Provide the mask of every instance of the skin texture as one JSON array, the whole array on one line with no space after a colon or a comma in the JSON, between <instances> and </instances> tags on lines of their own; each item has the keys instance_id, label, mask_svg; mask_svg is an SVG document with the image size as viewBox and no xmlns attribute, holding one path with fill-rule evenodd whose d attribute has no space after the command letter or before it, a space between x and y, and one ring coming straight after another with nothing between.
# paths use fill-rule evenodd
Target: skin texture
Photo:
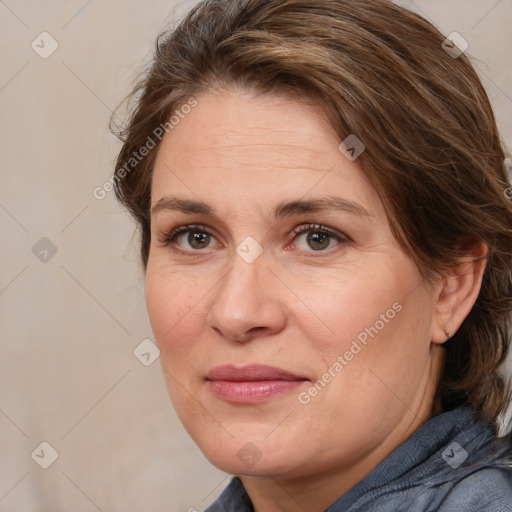
<instances>
[{"instance_id":1,"label":"skin texture","mask_svg":"<svg viewBox=\"0 0 512 512\"><path fill-rule=\"evenodd\" d=\"M170 196L210 203L217 216L158 208L152 213L151 244L146 277L146 301L170 397L184 426L208 459L223 471L240 476L257 511L324 510L363 477L434 414L441 411L433 405L447 330L454 334L476 300L485 263L470 259L432 283L424 282L415 263L393 237L381 202L357 161L349 161L337 148L341 142L319 108L302 100L267 94L258 96L242 90L225 90L199 95L197 106L165 136L158 151L152 185L152 207ZM295 389L257 404L233 404L217 397L204 377L212 368L225 364L240 366L259 363L279 367L308 379ZM369 215L335 210L299 214L274 220L271 212L281 201L313 199L326 196L342 197L363 207ZM366 328L378 325L377 333L337 372L332 367ZM163 241L173 228L190 224L203 225L191 230L210 233L201 244L192 245L187 233L180 233L173 243ZM309 244L306 236L320 232L316 226L296 236L293 229L311 223L335 229L341 240L328 236L322 244ZM237 254L236 247L249 235L264 249L262 254L250 264ZM324 375L331 368L331 380L305 404L298 400ZM395 305L395 316L385 313ZM480 247L476 255L485 255L485 249Z\"/></svg>"}]
</instances>

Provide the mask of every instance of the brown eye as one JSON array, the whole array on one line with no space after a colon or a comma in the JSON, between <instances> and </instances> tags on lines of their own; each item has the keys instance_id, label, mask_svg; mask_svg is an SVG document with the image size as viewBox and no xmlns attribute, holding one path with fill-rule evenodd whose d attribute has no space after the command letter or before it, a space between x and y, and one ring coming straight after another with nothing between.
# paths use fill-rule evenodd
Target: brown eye
<instances>
[{"instance_id":1,"label":"brown eye","mask_svg":"<svg viewBox=\"0 0 512 512\"><path fill-rule=\"evenodd\" d=\"M327 252L327 249L330 249L340 244L348 241L346 238L331 229L321 225L315 224L307 224L309 225L304 225L294 230L295 238L298 240L305 239L305 243L297 244L299 250L306 252Z\"/></svg>"},{"instance_id":2,"label":"brown eye","mask_svg":"<svg viewBox=\"0 0 512 512\"><path fill-rule=\"evenodd\" d=\"M330 238L333 236L323 233L315 232L309 232L306 238L307 242L312 249L317 250L322 250L328 248L330 242Z\"/></svg>"},{"instance_id":3,"label":"brown eye","mask_svg":"<svg viewBox=\"0 0 512 512\"><path fill-rule=\"evenodd\" d=\"M168 234L165 237L162 241L165 246L175 245L182 249L192 251L198 251L207 248L211 245L211 242L215 240L214 236L206 230L205 226L183 225L185 226L180 226L174 229Z\"/></svg>"},{"instance_id":4,"label":"brown eye","mask_svg":"<svg viewBox=\"0 0 512 512\"><path fill-rule=\"evenodd\" d=\"M195 249L202 249L208 246L212 236L208 233L197 231L191 231L188 233L187 242L188 244Z\"/></svg>"}]
</instances>

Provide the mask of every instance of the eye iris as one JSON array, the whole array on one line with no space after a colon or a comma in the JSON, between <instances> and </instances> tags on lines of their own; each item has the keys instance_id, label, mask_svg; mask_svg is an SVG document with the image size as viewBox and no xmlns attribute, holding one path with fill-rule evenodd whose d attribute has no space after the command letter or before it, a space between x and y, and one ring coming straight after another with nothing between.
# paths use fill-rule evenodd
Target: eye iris
<instances>
[{"instance_id":1,"label":"eye iris","mask_svg":"<svg viewBox=\"0 0 512 512\"><path fill-rule=\"evenodd\" d=\"M307 236L307 241L314 250L318 250L325 249L329 244L329 235L324 233L313 232L309 232ZM323 242L327 241L327 243Z\"/></svg>"},{"instance_id":2,"label":"eye iris","mask_svg":"<svg viewBox=\"0 0 512 512\"><path fill-rule=\"evenodd\" d=\"M207 233L195 231L191 231L188 236L188 242L192 247L197 248L202 248L205 246L207 246L210 240L210 235ZM195 244L198 242L199 246ZM207 242L206 244L203 242Z\"/></svg>"}]
</instances>

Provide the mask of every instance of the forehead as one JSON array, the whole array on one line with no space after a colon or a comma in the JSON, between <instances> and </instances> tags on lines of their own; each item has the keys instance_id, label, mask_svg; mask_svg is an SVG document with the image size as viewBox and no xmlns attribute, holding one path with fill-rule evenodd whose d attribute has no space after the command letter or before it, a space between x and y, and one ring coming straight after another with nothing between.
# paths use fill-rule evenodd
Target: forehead
<instances>
[{"instance_id":1,"label":"forehead","mask_svg":"<svg viewBox=\"0 0 512 512\"><path fill-rule=\"evenodd\" d=\"M254 199L265 203L329 193L355 197L360 201L368 203L375 201L375 192L357 161L350 161L338 150L340 140L320 107L306 100L268 94L255 96L243 91L226 91L218 93L207 93L197 97L197 104L162 140L155 163L152 187L152 205L165 195L185 194L190 198L207 194L220 200L225 199L232 202Z\"/></svg>"},{"instance_id":2,"label":"forehead","mask_svg":"<svg viewBox=\"0 0 512 512\"><path fill-rule=\"evenodd\" d=\"M238 156L246 156L246 164L259 163L266 157L280 157L284 160L300 154L300 158L317 159L322 156L329 157L326 153L328 146L327 136L331 145L337 146L338 138L329 124L321 108L310 101L280 95L268 94L256 95L240 90L204 93L197 98L197 106L181 119L177 125L165 135L160 149L180 147L179 157L193 156L197 160L202 152L205 159L213 150L217 159L223 155Z\"/></svg>"}]
</instances>

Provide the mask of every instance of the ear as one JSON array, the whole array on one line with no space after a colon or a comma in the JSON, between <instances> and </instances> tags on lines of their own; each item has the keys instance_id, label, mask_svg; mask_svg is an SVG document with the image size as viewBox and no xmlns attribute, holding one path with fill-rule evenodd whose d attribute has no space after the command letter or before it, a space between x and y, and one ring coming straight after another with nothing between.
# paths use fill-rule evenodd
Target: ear
<instances>
[{"instance_id":1,"label":"ear","mask_svg":"<svg viewBox=\"0 0 512 512\"><path fill-rule=\"evenodd\" d=\"M476 301L481 288L482 280L487 261L488 246L483 242L479 241L469 245L467 255L459 260L456 264L444 272L436 285L437 291L435 296L434 313L431 338L434 343L442 344L454 335L468 315Z\"/></svg>"}]
</instances>

